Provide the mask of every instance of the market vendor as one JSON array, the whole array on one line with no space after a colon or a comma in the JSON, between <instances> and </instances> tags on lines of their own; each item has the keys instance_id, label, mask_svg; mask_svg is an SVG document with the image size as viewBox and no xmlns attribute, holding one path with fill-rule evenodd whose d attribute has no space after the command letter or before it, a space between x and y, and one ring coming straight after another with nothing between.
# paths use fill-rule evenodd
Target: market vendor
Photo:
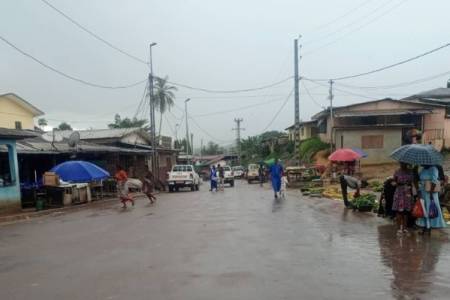
<instances>
[{"instance_id":1,"label":"market vendor","mask_svg":"<svg viewBox=\"0 0 450 300\"><path fill-rule=\"evenodd\" d=\"M348 194L347 189L350 188L356 190L354 196L354 197L358 197L360 194L360 189L365 187L368 185L367 181L354 177L347 175L342 175L341 174L340 179L341 190L345 206L349 208Z\"/></svg>"}]
</instances>

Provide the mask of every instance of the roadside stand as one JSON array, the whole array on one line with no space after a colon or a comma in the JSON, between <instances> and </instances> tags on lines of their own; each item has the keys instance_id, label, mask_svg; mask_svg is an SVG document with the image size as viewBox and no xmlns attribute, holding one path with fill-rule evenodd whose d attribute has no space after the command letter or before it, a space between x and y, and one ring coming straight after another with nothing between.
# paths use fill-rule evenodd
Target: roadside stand
<instances>
[{"instance_id":1,"label":"roadside stand","mask_svg":"<svg viewBox=\"0 0 450 300\"><path fill-rule=\"evenodd\" d=\"M89 202L92 200L91 191L91 187L101 190L97 193L103 196L103 181L111 175L108 172L93 164L85 161L69 161L58 165L53 168L48 172L44 173L42 180L42 186L38 190L40 193L39 197L36 197L36 208L39 210L45 207L49 208L65 206Z\"/></svg>"}]
</instances>

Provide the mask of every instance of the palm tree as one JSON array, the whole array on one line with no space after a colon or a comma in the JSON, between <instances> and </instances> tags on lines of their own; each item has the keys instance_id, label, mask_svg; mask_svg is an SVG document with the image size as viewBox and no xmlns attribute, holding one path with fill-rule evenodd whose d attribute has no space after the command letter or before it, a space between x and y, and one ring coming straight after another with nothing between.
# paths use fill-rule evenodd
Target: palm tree
<instances>
[{"instance_id":1,"label":"palm tree","mask_svg":"<svg viewBox=\"0 0 450 300\"><path fill-rule=\"evenodd\" d=\"M159 139L161 140L162 118L164 113L171 108L174 104L175 95L174 93L178 89L174 86L172 86L167 83L168 79L168 75L164 78L155 77L156 81L155 88L156 89L155 94L154 101L155 107L160 113Z\"/></svg>"}]
</instances>

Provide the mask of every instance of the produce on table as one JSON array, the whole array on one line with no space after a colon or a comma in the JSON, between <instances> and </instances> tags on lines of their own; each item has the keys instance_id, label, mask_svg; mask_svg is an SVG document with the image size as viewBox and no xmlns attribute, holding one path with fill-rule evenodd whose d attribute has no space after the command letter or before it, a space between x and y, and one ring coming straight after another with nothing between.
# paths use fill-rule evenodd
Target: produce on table
<instances>
[{"instance_id":1,"label":"produce on table","mask_svg":"<svg viewBox=\"0 0 450 300\"><path fill-rule=\"evenodd\" d=\"M359 210L365 210L369 211L372 210L376 203L376 195L368 193L364 194L362 194L351 202L351 205L355 208Z\"/></svg>"},{"instance_id":2,"label":"produce on table","mask_svg":"<svg viewBox=\"0 0 450 300\"><path fill-rule=\"evenodd\" d=\"M375 192L382 192L383 190L383 183L375 180L370 182L369 183L369 187Z\"/></svg>"},{"instance_id":3,"label":"produce on table","mask_svg":"<svg viewBox=\"0 0 450 300\"><path fill-rule=\"evenodd\" d=\"M445 220L446 221L450 221L450 214L447 208L445 206L442 210L443 216Z\"/></svg>"}]
</instances>

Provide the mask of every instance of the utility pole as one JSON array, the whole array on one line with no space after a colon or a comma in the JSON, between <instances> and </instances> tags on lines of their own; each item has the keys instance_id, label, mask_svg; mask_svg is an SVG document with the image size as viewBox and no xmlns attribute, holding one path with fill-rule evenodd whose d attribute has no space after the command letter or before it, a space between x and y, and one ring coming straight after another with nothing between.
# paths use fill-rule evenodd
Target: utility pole
<instances>
[{"instance_id":1,"label":"utility pole","mask_svg":"<svg viewBox=\"0 0 450 300\"><path fill-rule=\"evenodd\" d=\"M191 150L191 154L193 157L194 151L194 139L193 141L194 137L194 135L192 132L190 135L191 141L190 139Z\"/></svg>"},{"instance_id":2,"label":"utility pole","mask_svg":"<svg viewBox=\"0 0 450 300\"><path fill-rule=\"evenodd\" d=\"M243 119L241 118L235 118L234 120L236 123L236 128L233 128L233 130L236 130L237 134L236 138L238 157L238 163L240 166L241 158L241 130L245 130L245 128L241 128L241 122L243 122Z\"/></svg>"},{"instance_id":3,"label":"utility pole","mask_svg":"<svg viewBox=\"0 0 450 300\"><path fill-rule=\"evenodd\" d=\"M202 160L203 154L203 139L201 139L200 155L200 160Z\"/></svg>"},{"instance_id":4,"label":"utility pole","mask_svg":"<svg viewBox=\"0 0 450 300\"><path fill-rule=\"evenodd\" d=\"M299 130L300 122L299 91L299 53L298 39L297 37L294 41L294 78L295 100L295 135L294 137L295 151L297 151L299 144Z\"/></svg>"},{"instance_id":5,"label":"utility pole","mask_svg":"<svg viewBox=\"0 0 450 300\"><path fill-rule=\"evenodd\" d=\"M330 121L331 139L331 152L333 149L333 144L334 140L333 136L334 126L333 105L333 97L334 99L333 90L333 84L334 82L331 78L329 81L330 86L329 87L329 95L328 97L330 101Z\"/></svg>"},{"instance_id":6,"label":"utility pole","mask_svg":"<svg viewBox=\"0 0 450 300\"><path fill-rule=\"evenodd\" d=\"M188 115L187 104L190 100L190 98L187 98L185 101L185 110L186 128L186 154L188 158L188 163L189 161L189 139L190 141L189 137L188 120Z\"/></svg>"},{"instance_id":7,"label":"utility pole","mask_svg":"<svg viewBox=\"0 0 450 300\"><path fill-rule=\"evenodd\" d=\"M151 166L152 172L159 180L159 168L157 168L157 156L156 147L157 149L156 140L155 117L154 93L153 65L152 64L152 47L158 44L156 43L151 43L149 48L150 52L150 60L149 62L150 66L149 83L149 94L150 116L150 121L151 147L152 151L151 156Z\"/></svg>"}]
</instances>

